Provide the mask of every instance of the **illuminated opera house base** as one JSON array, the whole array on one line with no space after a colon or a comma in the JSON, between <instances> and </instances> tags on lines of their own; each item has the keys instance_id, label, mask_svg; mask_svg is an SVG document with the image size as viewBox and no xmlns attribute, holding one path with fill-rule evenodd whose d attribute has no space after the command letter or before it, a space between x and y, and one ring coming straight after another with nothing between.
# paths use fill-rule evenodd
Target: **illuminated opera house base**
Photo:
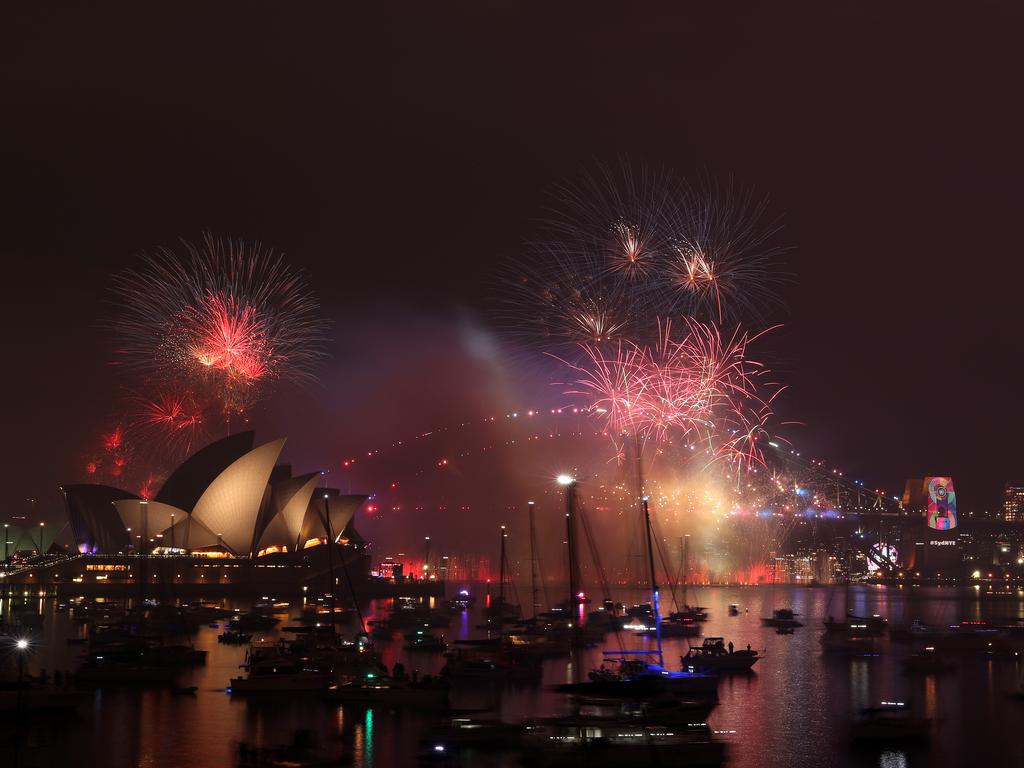
<instances>
[{"instance_id":1,"label":"illuminated opera house base","mask_svg":"<svg viewBox=\"0 0 1024 768\"><path fill-rule=\"evenodd\" d=\"M338 596L350 593L366 598L399 596L443 595L445 585L442 581L377 578L369 575L369 554L364 550L336 543L333 557L328 557L327 546L320 546L298 553L276 553L254 558L217 557L206 554L140 556L108 555L77 555L58 559L44 567L27 568L14 572L5 580L9 587L33 592L37 590L64 597L91 595L146 597L166 601L203 597L237 596L294 598L326 594L331 591L331 571Z\"/></svg>"},{"instance_id":2,"label":"illuminated opera house base","mask_svg":"<svg viewBox=\"0 0 1024 768\"><path fill-rule=\"evenodd\" d=\"M152 499L144 499L122 489L92 484L63 485L62 489L76 554L6 573L6 583L45 586L75 594L109 591L131 585L153 595L293 593L329 590L332 576L336 586L367 594L443 590L437 582L421 584L371 578L368 546L354 526L355 514L368 498L319 486L323 476L318 472L293 477L290 466L277 463L286 440L281 439L255 446L253 431L228 436L197 451L175 470Z\"/></svg>"}]
</instances>

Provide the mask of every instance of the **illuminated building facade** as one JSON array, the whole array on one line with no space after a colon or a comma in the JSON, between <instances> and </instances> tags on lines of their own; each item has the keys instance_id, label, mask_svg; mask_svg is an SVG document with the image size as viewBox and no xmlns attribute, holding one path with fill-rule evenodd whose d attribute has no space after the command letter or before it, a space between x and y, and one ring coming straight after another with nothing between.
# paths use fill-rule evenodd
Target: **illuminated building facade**
<instances>
[{"instance_id":1,"label":"illuminated building facade","mask_svg":"<svg viewBox=\"0 0 1024 768\"><path fill-rule=\"evenodd\" d=\"M1024 522L1024 486L1014 485L1008 483L1004 488L1003 498L1002 515L1003 519L1008 522Z\"/></svg>"}]
</instances>

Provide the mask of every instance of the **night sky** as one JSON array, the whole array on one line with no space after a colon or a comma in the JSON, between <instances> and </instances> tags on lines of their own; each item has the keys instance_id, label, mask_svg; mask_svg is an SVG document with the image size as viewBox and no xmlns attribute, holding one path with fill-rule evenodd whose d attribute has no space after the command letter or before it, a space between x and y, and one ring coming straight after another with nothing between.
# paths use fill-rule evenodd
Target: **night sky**
<instances>
[{"instance_id":1,"label":"night sky","mask_svg":"<svg viewBox=\"0 0 1024 768\"><path fill-rule=\"evenodd\" d=\"M869 484L897 491L908 476L952 474L963 510L990 508L1006 480L1024 480L1021 454L1021 237L1024 117L1020 3L829 3L656 5L534 4L476 2L410 4L390 15L291 5L275 14L250 3L197 10L76 8L46 17L9 14L0 34L3 219L4 439L0 515L21 514L32 496L58 520L57 484L76 477L83 448L116 410L119 385L110 366L112 342L100 321L116 310L108 278L143 250L204 232L262 240L311 272L334 338L319 386L280 393L252 417L261 436L290 435L289 458L302 470L334 464L348 450L552 393L546 381L532 385L490 353L486 313L496 266L518 251L553 184L601 161L629 161L744 182L769 195L796 282L784 293L783 329L771 341L772 364L791 387L778 410L803 424L788 434L809 455L824 456Z\"/></svg>"}]
</instances>

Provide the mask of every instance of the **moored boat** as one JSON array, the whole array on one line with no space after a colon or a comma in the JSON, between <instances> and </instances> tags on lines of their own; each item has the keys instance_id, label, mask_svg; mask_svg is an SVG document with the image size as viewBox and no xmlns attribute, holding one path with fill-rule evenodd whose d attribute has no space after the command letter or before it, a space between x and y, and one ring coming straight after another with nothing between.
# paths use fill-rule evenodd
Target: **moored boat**
<instances>
[{"instance_id":1,"label":"moored boat","mask_svg":"<svg viewBox=\"0 0 1024 768\"><path fill-rule=\"evenodd\" d=\"M611 719L573 716L562 718L552 718L527 724L524 735L525 760L531 765L546 766L663 766L720 766L725 761L726 747L724 743L714 740L707 729L683 729Z\"/></svg>"},{"instance_id":2,"label":"moored boat","mask_svg":"<svg viewBox=\"0 0 1024 768\"><path fill-rule=\"evenodd\" d=\"M755 663L762 657L748 645L745 649L735 650L731 643L727 646L722 637L705 637L701 647L690 647L687 654L680 658L684 669L689 668L699 671L722 673L750 671Z\"/></svg>"},{"instance_id":3,"label":"moored boat","mask_svg":"<svg viewBox=\"0 0 1024 768\"><path fill-rule=\"evenodd\" d=\"M804 625L796 619L797 614L791 609L787 608L778 608L774 609L771 617L762 618L762 623L767 626L784 629L789 629L803 627Z\"/></svg>"},{"instance_id":4,"label":"moored boat","mask_svg":"<svg viewBox=\"0 0 1024 768\"><path fill-rule=\"evenodd\" d=\"M716 696L719 677L708 673L688 670L676 672L639 659L621 659L617 669L603 666L591 672L586 682L564 684L557 687L558 691L589 697L608 697L638 699L650 698L670 694L678 696Z\"/></svg>"},{"instance_id":5,"label":"moored boat","mask_svg":"<svg viewBox=\"0 0 1024 768\"><path fill-rule=\"evenodd\" d=\"M837 621L830 615L823 623L826 631L830 633L854 633L862 636L866 635L877 636L884 635L888 629L888 621L884 617L877 615L865 617L848 614L844 621Z\"/></svg>"}]
</instances>

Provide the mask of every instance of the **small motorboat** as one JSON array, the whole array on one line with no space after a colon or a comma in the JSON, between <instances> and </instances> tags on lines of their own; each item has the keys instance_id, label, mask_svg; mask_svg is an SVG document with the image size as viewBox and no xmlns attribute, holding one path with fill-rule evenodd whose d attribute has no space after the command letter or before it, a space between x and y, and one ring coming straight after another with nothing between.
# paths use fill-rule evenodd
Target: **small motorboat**
<instances>
[{"instance_id":1,"label":"small motorboat","mask_svg":"<svg viewBox=\"0 0 1024 768\"><path fill-rule=\"evenodd\" d=\"M956 666L955 661L937 653L934 646L928 646L921 651L912 654L902 662L903 669L909 673L937 674L953 670Z\"/></svg>"},{"instance_id":2,"label":"small motorboat","mask_svg":"<svg viewBox=\"0 0 1024 768\"><path fill-rule=\"evenodd\" d=\"M762 618L763 625L783 629L791 629L805 626L795 618L798 615L792 609L786 608L773 609L772 617Z\"/></svg>"},{"instance_id":3,"label":"small motorboat","mask_svg":"<svg viewBox=\"0 0 1024 768\"><path fill-rule=\"evenodd\" d=\"M728 607L728 614L731 616L737 616L740 612L740 608L738 604L730 604Z\"/></svg>"},{"instance_id":4,"label":"small motorboat","mask_svg":"<svg viewBox=\"0 0 1024 768\"><path fill-rule=\"evenodd\" d=\"M690 647L687 654L680 658L684 669L689 668L698 671L717 673L742 672L749 672L757 661L762 657L748 645L746 649L734 650L730 643L728 647L722 637L705 637L701 647Z\"/></svg>"}]
</instances>

